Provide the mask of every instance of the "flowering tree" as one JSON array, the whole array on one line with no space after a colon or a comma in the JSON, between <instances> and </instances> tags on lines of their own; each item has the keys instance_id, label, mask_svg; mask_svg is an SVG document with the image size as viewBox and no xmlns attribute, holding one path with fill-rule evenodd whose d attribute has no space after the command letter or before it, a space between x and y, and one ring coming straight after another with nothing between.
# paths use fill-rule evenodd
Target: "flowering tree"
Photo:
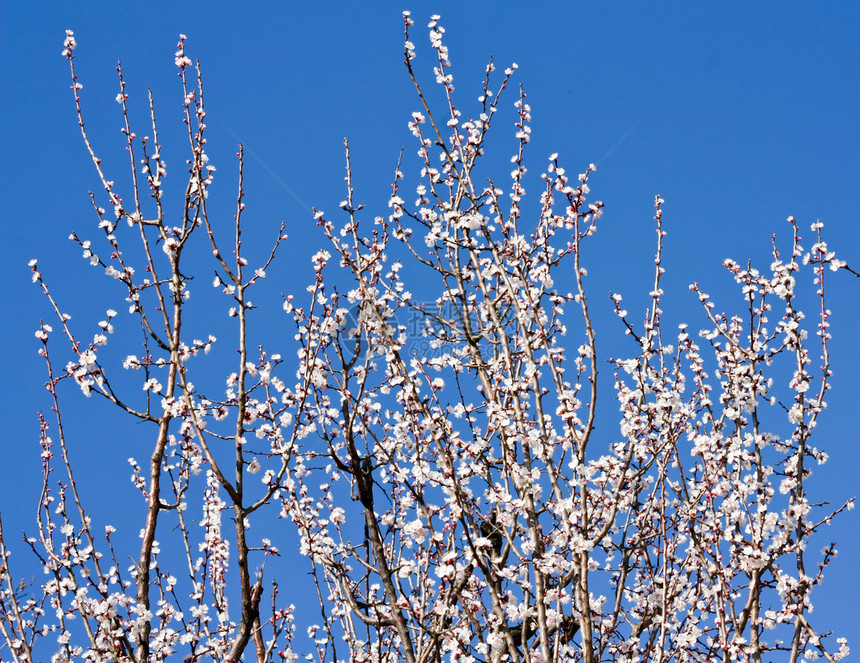
<instances>
[{"instance_id":1,"label":"flowering tree","mask_svg":"<svg viewBox=\"0 0 860 663\"><path fill-rule=\"evenodd\" d=\"M285 235L282 225L263 264L251 265L242 250L243 152L239 146L237 204L228 238L216 231L206 200L215 172L207 159L202 77L179 40L177 55L189 149L182 210L166 212L162 185L167 175L150 94L151 134L141 139L131 127L121 66L118 93L131 168L125 198L104 170L85 128L71 31L64 41L79 125L108 202L92 199L104 250L72 234L87 259L124 291L143 341L118 367L102 360L117 312L109 310L91 340L70 324L34 260L32 272L58 318L38 329L54 419L40 419L44 480L35 531L26 541L45 567L46 579L30 596L18 590L8 539L0 530L0 624L3 659L124 661L199 660L295 660L304 647L295 637L294 608L278 588L290 570L262 568L262 557L278 553L270 538L301 547L317 585L320 617L310 629L310 657L325 661L758 661L776 651L781 660L842 659L849 649L810 617L812 593L836 551L832 544L815 554L806 549L820 527L851 503L830 509L809 503L810 466L827 460L813 442L831 376L825 278L828 269L858 275L828 249L815 222L812 247L805 250L794 218L786 251L775 244L766 272L726 260L747 304L736 314L722 313L696 283L706 325L698 335L664 328L662 198L655 198L656 254L649 308L642 323L631 319L617 294L610 300L635 349L623 359L599 354L586 289L585 246L597 228L604 204L588 199L591 167L572 178L551 155L537 206L523 205L530 112L523 90L515 95L517 142L508 192L479 172L486 139L516 65L496 82L488 65L476 116L466 120L455 102L450 63L437 16L429 24L441 105L432 107L416 75L406 13L405 64L422 106L408 124L419 145L420 180L411 206L399 167L385 216L368 215L356 199L347 145L346 194L338 219L315 212L328 246L313 255L315 277L306 296L284 298L285 325L295 325L298 347L253 350L254 311L248 293L263 279ZM61 385L71 382L152 428L152 447L146 463L131 462L140 495L141 542L131 566L121 561L130 552L97 532L78 490L61 413ZM193 339L186 330L189 253L206 243L239 334L225 393L207 393L193 382L216 338ZM614 397L619 406L619 428L596 435L597 400ZM806 277L818 291L811 338L797 288ZM281 518L264 539L248 528L269 514ZM437 290L425 304L408 290L429 283ZM599 388L598 375L608 360L613 384ZM55 487L51 473L57 460L66 477ZM134 389L122 368L142 377ZM53 358L71 348L69 363Z\"/></svg>"}]
</instances>

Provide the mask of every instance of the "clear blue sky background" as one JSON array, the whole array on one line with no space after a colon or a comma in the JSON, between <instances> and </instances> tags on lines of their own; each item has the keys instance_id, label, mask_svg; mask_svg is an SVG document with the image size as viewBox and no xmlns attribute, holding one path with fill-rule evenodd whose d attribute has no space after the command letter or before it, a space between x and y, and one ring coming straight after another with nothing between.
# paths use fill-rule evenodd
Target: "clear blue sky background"
<instances>
[{"instance_id":1,"label":"clear blue sky background","mask_svg":"<svg viewBox=\"0 0 860 663\"><path fill-rule=\"evenodd\" d=\"M173 58L178 33L188 34L188 55L202 61L207 87L210 156L218 168L214 201L231 205L236 135L254 152L246 170L250 231L267 240L286 219L291 241L271 281L273 307L265 329L288 348L292 332L278 314L277 293L301 292L310 278L309 257L322 240L304 204L333 212L344 195L342 140L351 138L358 199L383 213L399 148L407 146L403 171L418 169L406 122L418 103L402 64L402 9L412 9L419 54L416 67L430 86L432 65L424 25L432 12L442 14L461 106L469 115L488 54L503 68L515 60L534 114L529 170L536 175L555 151L570 172L580 172L616 145L591 181L593 194L607 205L588 265L605 354L624 354L623 340L604 295L610 289L623 293L632 312L645 306L653 254L652 201L657 192L666 199L668 320L700 326L703 317L686 285L698 279L724 309L741 303L720 263L726 256L769 266L769 240L774 231L786 236L785 217L795 215L805 228L820 216L831 244L856 269L860 263L858 180L860 176L860 40L860 5L853 3L454 2L433 4L351 3L253 3L241 11L232 3L124 3L90 2L4 2L0 24L2 244L2 336L7 365L1 382L0 510L9 534L32 526L39 481L37 410L49 407L34 331L50 310L31 281L27 261L34 256L75 322L88 331L108 307L125 310L118 292L96 302L101 282L67 238L71 231L97 238L87 192L99 188L75 122L66 61L59 55L65 28L75 29L88 125L97 150L118 182L126 173L113 67L122 58L136 119L145 120L143 100L147 86L154 90L169 170L178 188L185 156L180 130L180 95ZM858 493L857 415L860 311L860 279L830 279L835 378L818 443L831 453L831 463L815 472L821 494L838 502ZM99 517L121 517L128 490L126 457L145 453L135 434L93 400L84 401L70 391L67 397L81 476L96 494L116 496ZM856 511L842 517L819 541L839 540L841 553L816 601L816 621L849 636L857 632L856 597L860 592L860 539ZM507 173L512 134L508 121L495 127L500 173ZM293 197L271 173L297 193Z\"/></svg>"}]
</instances>

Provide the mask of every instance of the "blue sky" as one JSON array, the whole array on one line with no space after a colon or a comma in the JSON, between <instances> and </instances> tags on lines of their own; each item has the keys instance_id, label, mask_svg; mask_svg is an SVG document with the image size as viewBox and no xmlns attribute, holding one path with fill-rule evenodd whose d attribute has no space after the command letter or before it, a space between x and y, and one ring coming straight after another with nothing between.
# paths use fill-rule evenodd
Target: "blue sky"
<instances>
[{"instance_id":1,"label":"blue sky","mask_svg":"<svg viewBox=\"0 0 860 663\"><path fill-rule=\"evenodd\" d=\"M90 137L118 180L126 172L113 66L121 58L137 118L143 120L145 88L153 87L166 147L180 139L180 95L173 58L178 33L188 35L187 54L202 61L206 84L210 155L218 168L223 203L231 204L236 137L253 153L246 170L250 231L267 240L285 219L290 240L272 282L273 292L302 292L311 275L309 256L323 241L306 207L334 212L343 197L343 138L350 138L358 197L383 211L399 149L406 146L403 170L418 169L407 121L418 103L402 62L402 9L412 9L417 24L412 39L421 46L416 66L429 86L431 61L423 26L430 14L441 13L462 106L474 103L488 55L501 67L517 62L516 82L524 84L533 115L530 172L537 174L553 151L572 173L600 161L591 189L607 206L588 264L607 345L622 340L604 292L623 292L629 310L645 306L653 254L652 204L655 193L665 198L667 316L699 326L703 317L686 285L697 280L726 309L741 303L720 263L727 257L768 267L771 234L787 235L786 217L793 214L805 229L820 216L832 248L857 269L860 264L858 181L860 174L860 41L860 7L854 3L544 3L470 2L425 4L361 3L257 3L243 11L229 3L95 3L4 3L0 22L2 155L2 336L6 349L6 379L0 382L3 425L0 506L6 531L17 532L33 522L39 475L37 410L49 407L34 330L50 312L30 278L27 261L38 256L44 274L75 319L92 325L109 305L121 309L122 299L97 300L98 281L67 238L71 231L96 238L88 191L99 187L76 126L66 63L60 54L65 28L74 29ZM857 468L860 461L856 417L860 283L846 276L830 279L835 378L818 444L830 451L830 463L816 472L822 494L838 502L858 493ZM839 540L841 554L817 600L817 617L849 636L857 619L838 605L860 594L860 528L854 511L839 520L820 541ZM81 450L82 477L116 491L97 454L127 458L134 433L116 427L99 405L68 394ZM495 126L500 173L508 172L509 124ZM181 147L166 156L175 169L181 168Z\"/></svg>"}]
</instances>

